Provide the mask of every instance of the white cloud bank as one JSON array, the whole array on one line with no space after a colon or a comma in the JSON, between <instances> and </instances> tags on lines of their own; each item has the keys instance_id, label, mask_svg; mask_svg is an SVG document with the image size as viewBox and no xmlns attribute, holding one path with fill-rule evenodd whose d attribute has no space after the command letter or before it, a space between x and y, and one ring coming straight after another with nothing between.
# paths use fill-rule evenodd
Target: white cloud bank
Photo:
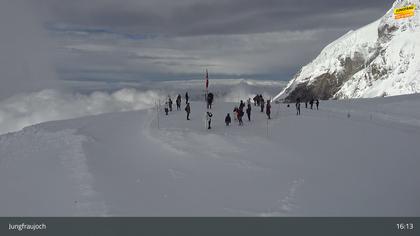
<instances>
[{"instance_id":1,"label":"white cloud bank","mask_svg":"<svg viewBox=\"0 0 420 236\"><path fill-rule=\"evenodd\" d=\"M44 90L37 92L26 94L15 95L5 100L0 102L0 134L19 130L27 126L48 121L67 119L112 112L136 110L149 108L154 106L155 101L159 99L159 93L152 91L140 92L134 89L123 89L112 93L100 92L94 92L88 95L64 93L57 90Z\"/></svg>"}]
</instances>

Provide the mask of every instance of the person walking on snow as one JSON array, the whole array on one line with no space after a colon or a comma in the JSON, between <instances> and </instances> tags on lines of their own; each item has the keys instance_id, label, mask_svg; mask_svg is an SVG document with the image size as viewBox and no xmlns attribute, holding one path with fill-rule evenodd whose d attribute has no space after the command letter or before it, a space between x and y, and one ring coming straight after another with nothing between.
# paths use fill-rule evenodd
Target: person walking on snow
<instances>
[{"instance_id":1,"label":"person walking on snow","mask_svg":"<svg viewBox=\"0 0 420 236\"><path fill-rule=\"evenodd\" d=\"M316 99L316 107L318 111L319 109L319 101L320 100Z\"/></svg>"},{"instance_id":2,"label":"person walking on snow","mask_svg":"<svg viewBox=\"0 0 420 236\"><path fill-rule=\"evenodd\" d=\"M271 119L271 107L270 100L267 100L266 110L266 114L268 117L268 119Z\"/></svg>"},{"instance_id":3,"label":"person walking on snow","mask_svg":"<svg viewBox=\"0 0 420 236\"><path fill-rule=\"evenodd\" d=\"M245 102L244 104L243 100L240 101L239 110L242 110L242 112L245 106Z\"/></svg>"},{"instance_id":4,"label":"person walking on snow","mask_svg":"<svg viewBox=\"0 0 420 236\"><path fill-rule=\"evenodd\" d=\"M210 111L207 111L206 115L206 119L208 123L208 129L211 129L211 119L213 115Z\"/></svg>"},{"instance_id":5,"label":"person walking on snow","mask_svg":"<svg viewBox=\"0 0 420 236\"><path fill-rule=\"evenodd\" d=\"M248 103L246 111L249 122L251 121L251 103Z\"/></svg>"},{"instance_id":6,"label":"person walking on snow","mask_svg":"<svg viewBox=\"0 0 420 236\"><path fill-rule=\"evenodd\" d=\"M225 122L226 126L229 126L231 122L231 118L229 112L225 118Z\"/></svg>"},{"instance_id":7,"label":"person walking on snow","mask_svg":"<svg viewBox=\"0 0 420 236\"><path fill-rule=\"evenodd\" d=\"M185 95L186 103L187 105L189 102L189 96L187 91Z\"/></svg>"},{"instance_id":8,"label":"person walking on snow","mask_svg":"<svg viewBox=\"0 0 420 236\"><path fill-rule=\"evenodd\" d=\"M207 96L207 109L212 109L212 105L214 97L213 93L209 93Z\"/></svg>"},{"instance_id":9,"label":"person walking on snow","mask_svg":"<svg viewBox=\"0 0 420 236\"><path fill-rule=\"evenodd\" d=\"M265 102L261 94L260 96L260 100L261 110L262 114L264 111Z\"/></svg>"},{"instance_id":10,"label":"person walking on snow","mask_svg":"<svg viewBox=\"0 0 420 236\"><path fill-rule=\"evenodd\" d=\"M191 112L190 103L187 103L186 108L185 106L185 110L187 114L187 120L191 120L190 119L189 117Z\"/></svg>"},{"instance_id":11,"label":"person walking on snow","mask_svg":"<svg viewBox=\"0 0 420 236\"><path fill-rule=\"evenodd\" d=\"M300 115L301 111L300 107L301 109L301 100L302 99L298 98L296 100L295 108L296 106L297 115Z\"/></svg>"},{"instance_id":12,"label":"person walking on snow","mask_svg":"<svg viewBox=\"0 0 420 236\"><path fill-rule=\"evenodd\" d=\"M164 110L167 117L168 115L169 110L168 106L168 102L165 102L165 107Z\"/></svg>"},{"instance_id":13,"label":"person walking on snow","mask_svg":"<svg viewBox=\"0 0 420 236\"><path fill-rule=\"evenodd\" d=\"M181 110L181 99L182 99L180 94L178 94L178 96L176 100L177 110L177 111Z\"/></svg>"},{"instance_id":14,"label":"person walking on snow","mask_svg":"<svg viewBox=\"0 0 420 236\"><path fill-rule=\"evenodd\" d=\"M238 117L239 125L242 126L243 126L243 120L242 119L244 114L243 110L240 110L239 108L238 113Z\"/></svg>"},{"instance_id":15,"label":"person walking on snow","mask_svg":"<svg viewBox=\"0 0 420 236\"><path fill-rule=\"evenodd\" d=\"M173 102L171 98L169 97L168 103L169 105L169 111L172 112L172 110Z\"/></svg>"},{"instance_id":16,"label":"person walking on snow","mask_svg":"<svg viewBox=\"0 0 420 236\"><path fill-rule=\"evenodd\" d=\"M313 97L310 101L310 109L314 110L313 109L314 101Z\"/></svg>"},{"instance_id":17,"label":"person walking on snow","mask_svg":"<svg viewBox=\"0 0 420 236\"><path fill-rule=\"evenodd\" d=\"M233 111L234 115L235 122L237 119L238 121L237 117L238 119L239 109L238 107L234 107Z\"/></svg>"},{"instance_id":18,"label":"person walking on snow","mask_svg":"<svg viewBox=\"0 0 420 236\"><path fill-rule=\"evenodd\" d=\"M254 106L257 106L257 103L259 105L258 99L259 101L259 96L257 95L253 98L254 104Z\"/></svg>"}]
</instances>

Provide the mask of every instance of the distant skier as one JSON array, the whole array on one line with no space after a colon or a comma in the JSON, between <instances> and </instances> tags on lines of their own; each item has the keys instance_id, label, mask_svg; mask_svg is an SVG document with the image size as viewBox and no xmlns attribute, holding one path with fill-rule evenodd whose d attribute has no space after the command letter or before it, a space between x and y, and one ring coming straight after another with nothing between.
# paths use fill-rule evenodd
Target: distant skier
<instances>
[{"instance_id":1,"label":"distant skier","mask_svg":"<svg viewBox=\"0 0 420 236\"><path fill-rule=\"evenodd\" d=\"M270 118L271 120L271 107L270 100L267 100L266 110L266 114L269 120Z\"/></svg>"},{"instance_id":2,"label":"distant skier","mask_svg":"<svg viewBox=\"0 0 420 236\"><path fill-rule=\"evenodd\" d=\"M169 105L169 111L172 112L172 110L173 102L171 98L169 97L168 103Z\"/></svg>"},{"instance_id":3,"label":"distant skier","mask_svg":"<svg viewBox=\"0 0 420 236\"><path fill-rule=\"evenodd\" d=\"M169 110L168 106L168 102L165 102L165 107L164 110L167 117L168 115Z\"/></svg>"},{"instance_id":4,"label":"distant skier","mask_svg":"<svg viewBox=\"0 0 420 236\"><path fill-rule=\"evenodd\" d=\"M213 93L209 93L207 96L207 109L212 109L212 105L214 97Z\"/></svg>"},{"instance_id":5,"label":"distant skier","mask_svg":"<svg viewBox=\"0 0 420 236\"><path fill-rule=\"evenodd\" d=\"M181 110L181 101L182 99L180 94L179 93L176 100L177 110L177 111Z\"/></svg>"},{"instance_id":6,"label":"distant skier","mask_svg":"<svg viewBox=\"0 0 420 236\"><path fill-rule=\"evenodd\" d=\"M208 123L208 129L211 129L211 119L213 115L210 111L207 111L206 115L206 119Z\"/></svg>"},{"instance_id":7,"label":"distant skier","mask_svg":"<svg viewBox=\"0 0 420 236\"><path fill-rule=\"evenodd\" d=\"M229 126L231 122L231 118L229 112L225 118L225 122L226 126Z\"/></svg>"},{"instance_id":8,"label":"distant skier","mask_svg":"<svg viewBox=\"0 0 420 236\"><path fill-rule=\"evenodd\" d=\"M252 104L248 103L246 111L249 122L251 121L251 105Z\"/></svg>"},{"instance_id":9,"label":"distant skier","mask_svg":"<svg viewBox=\"0 0 420 236\"><path fill-rule=\"evenodd\" d=\"M186 103L187 105L189 102L189 96L187 91L185 95Z\"/></svg>"},{"instance_id":10,"label":"distant skier","mask_svg":"<svg viewBox=\"0 0 420 236\"><path fill-rule=\"evenodd\" d=\"M320 100L316 99L316 107L318 111L319 109L319 101Z\"/></svg>"},{"instance_id":11,"label":"distant skier","mask_svg":"<svg viewBox=\"0 0 420 236\"><path fill-rule=\"evenodd\" d=\"M310 101L310 109L313 109L314 101L313 97Z\"/></svg>"},{"instance_id":12,"label":"distant skier","mask_svg":"<svg viewBox=\"0 0 420 236\"><path fill-rule=\"evenodd\" d=\"M185 110L187 114L187 120L191 120L190 119L189 117L191 112L190 103L187 103L185 109Z\"/></svg>"}]
</instances>

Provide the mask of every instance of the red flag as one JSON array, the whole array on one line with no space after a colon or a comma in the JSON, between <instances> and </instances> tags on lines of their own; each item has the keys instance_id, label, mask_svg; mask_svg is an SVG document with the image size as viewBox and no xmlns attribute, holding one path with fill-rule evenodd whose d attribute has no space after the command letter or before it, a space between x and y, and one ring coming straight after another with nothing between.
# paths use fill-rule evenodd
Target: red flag
<instances>
[{"instance_id":1,"label":"red flag","mask_svg":"<svg viewBox=\"0 0 420 236\"><path fill-rule=\"evenodd\" d=\"M209 84L208 71L206 68L206 91L208 88Z\"/></svg>"}]
</instances>

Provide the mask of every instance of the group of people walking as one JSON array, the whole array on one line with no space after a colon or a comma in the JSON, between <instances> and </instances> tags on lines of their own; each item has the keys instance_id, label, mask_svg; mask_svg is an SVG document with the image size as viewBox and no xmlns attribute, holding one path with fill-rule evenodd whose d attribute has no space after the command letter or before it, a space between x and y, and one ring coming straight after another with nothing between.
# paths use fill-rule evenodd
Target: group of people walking
<instances>
[{"instance_id":1,"label":"group of people walking","mask_svg":"<svg viewBox=\"0 0 420 236\"><path fill-rule=\"evenodd\" d=\"M245 107L245 103L241 99L239 106L240 107L235 107L233 111L235 115L235 121L236 119L241 127L243 124L243 117L246 112L248 120L250 123L251 121L251 111L252 113L251 99L248 99L245 112L244 111ZM268 119L271 119L271 104L270 100L267 100L266 105L265 104L262 95L258 95L258 103L257 103L254 98L254 105L257 106L257 105L261 107L261 112L264 112L264 105L266 109L266 114ZM229 126L231 122L230 114L228 113L225 119L226 126Z\"/></svg>"},{"instance_id":2,"label":"group of people walking","mask_svg":"<svg viewBox=\"0 0 420 236\"><path fill-rule=\"evenodd\" d=\"M246 113L249 122L251 122L251 117L252 109L251 100L250 97L247 101L247 105L242 99L238 107L237 105L233 110L234 115L234 119L238 122L240 126L243 126L243 118ZM254 99L254 106L259 106L262 113L265 111L268 119L271 119L271 104L270 100L265 101L262 95L257 95ZM205 115L208 129L211 129L211 122L213 115L211 111L214 100L214 93L206 93L206 104L207 110ZM168 96L168 99L165 103L164 111L166 115L173 111L173 102L170 96ZM190 120L191 108L189 101L189 95L187 91L185 97L185 111L187 115L187 120ZM177 111L181 110L182 98L180 94L176 98L176 107ZM227 127L232 123L232 119L229 112L225 118L225 123Z\"/></svg>"},{"instance_id":3,"label":"group of people walking","mask_svg":"<svg viewBox=\"0 0 420 236\"><path fill-rule=\"evenodd\" d=\"M244 123L243 120L244 115L246 114L249 122L251 122L251 115L252 111L251 98L249 98L246 103L241 99L239 106L235 106L233 110L234 118L235 121L238 121L239 126L243 126ZM271 119L271 100L269 99L265 101L263 96L260 94L253 97L254 106L260 108L261 113L266 113L267 119ZM211 123L213 115L211 111L214 100L214 96L213 93L206 93L206 98L207 110L205 115L206 119L207 128L211 130ZM190 120L191 108L189 101L189 96L188 91L185 95L185 111L187 116L187 120ZM308 102L310 105L310 109L314 109L314 104L316 105L316 109L319 110L319 100L313 98L309 100L305 100L305 108L308 108ZM164 111L167 116L173 110L172 108L173 104L172 100L168 95L168 99L165 103ZM302 102L300 98L297 98L295 106L297 116L301 115L301 104ZM176 99L176 105L177 111L181 110L182 97L179 93ZM230 126L232 122L232 118L229 112L225 118L225 122L226 126Z\"/></svg>"},{"instance_id":4,"label":"group of people walking","mask_svg":"<svg viewBox=\"0 0 420 236\"><path fill-rule=\"evenodd\" d=\"M316 110L319 110L319 105L320 103L318 99L315 99L313 98L308 101L308 100L305 100L305 108L308 109L308 103L309 101L310 107L310 109L313 110L314 108L314 103L316 106ZM296 111L298 116L301 115L301 99L297 97L295 107L296 105Z\"/></svg>"},{"instance_id":5,"label":"group of people walking","mask_svg":"<svg viewBox=\"0 0 420 236\"><path fill-rule=\"evenodd\" d=\"M168 96L168 99L165 103L164 111L167 116L169 115L170 114L168 113L173 111L173 102L170 96ZM189 115L190 117L191 109L189 101L189 98L188 91L185 95L185 99L186 103L185 110L187 114L187 120L190 120ZM180 94L179 93L176 99L176 107L177 111L179 111L181 110L182 98Z\"/></svg>"}]
</instances>

